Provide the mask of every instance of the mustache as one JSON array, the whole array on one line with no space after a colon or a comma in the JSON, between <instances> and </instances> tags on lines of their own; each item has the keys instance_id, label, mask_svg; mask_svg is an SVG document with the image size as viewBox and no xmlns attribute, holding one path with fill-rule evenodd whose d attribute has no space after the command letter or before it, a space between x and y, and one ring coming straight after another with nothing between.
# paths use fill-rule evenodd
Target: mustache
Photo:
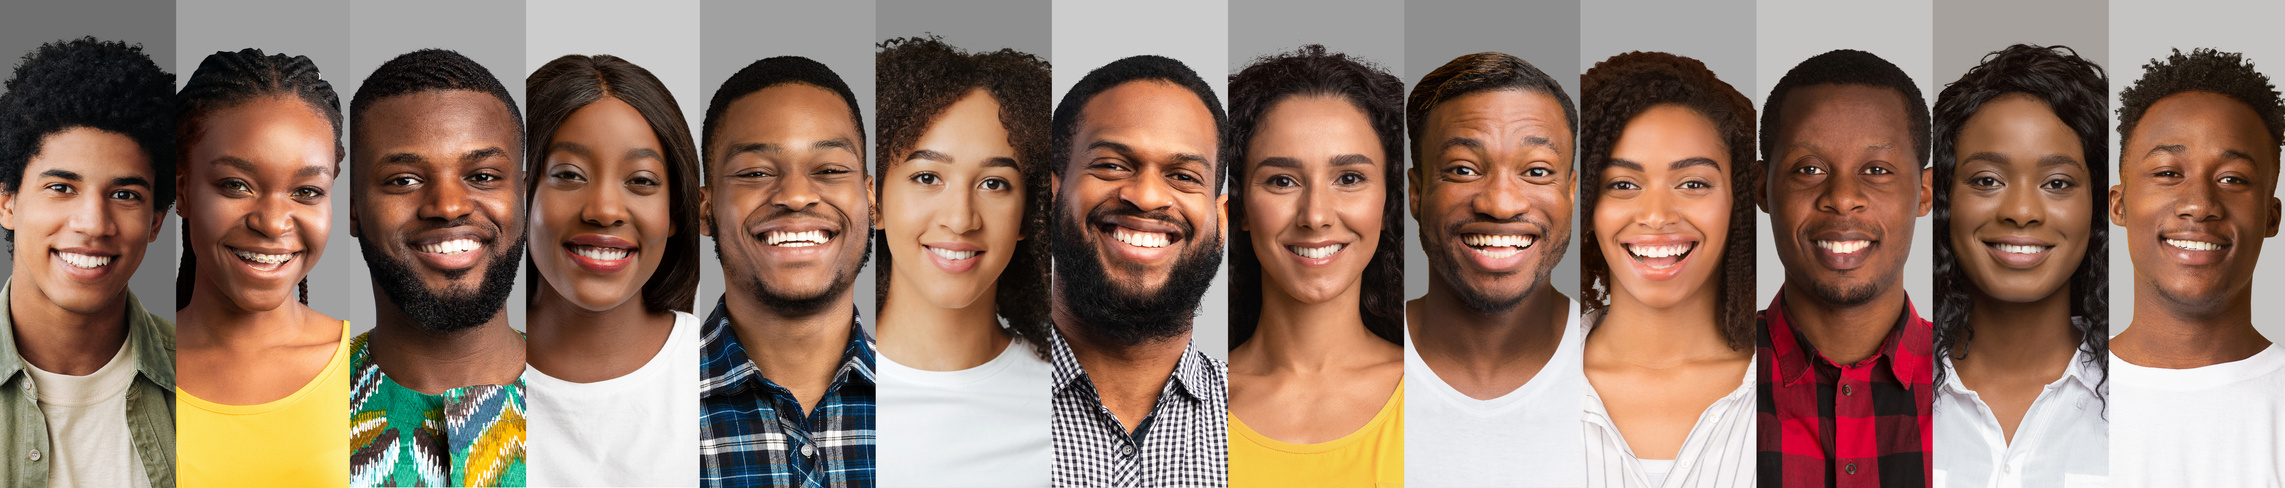
<instances>
[{"instance_id":1,"label":"mustache","mask_svg":"<svg viewBox=\"0 0 2285 488\"><path fill-rule=\"evenodd\" d=\"M1871 236L1875 240L1885 240L1885 233L1879 226L1857 219L1844 218L1842 219L1820 220L1810 222L1802 228L1801 234L1813 238L1820 235L1844 233L1859 233Z\"/></svg>"},{"instance_id":2,"label":"mustache","mask_svg":"<svg viewBox=\"0 0 2285 488\"><path fill-rule=\"evenodd\" d=\"M1195 229L1187 220L1172 212L1164 210L1145 211L1124 200L1115 200L1098 206L1088 212L1086 222L1090 225L1112 218L1125 217L1161 222L1179 229L1184 238L1191 238L1197 236Z\"/></svg>"},{"instance_id":3,"label":"mustache","mask_svg":"<svg viewBox=\"0 0 2285 488\"><path fill-rule=\"evenodd\" d=\"M1471 218L1451 220L1446 222L1443 227L1446 235L1457 235L1461 233L1461 228L1473 224L1535 224L1542 229L1550 228L1547 223L1537 218L1532 214L1527 212L1504 219L1498 219L1488 218L1482 214L1472 214Z\"/></svg>"},{"instance_id":4,"label":"mustache","mask_svg":"<svg viewBox=\"0 0 2285 488\"><path fill-rule=\"evenodd\" d=\"M748 225L795 217L805 217L834 222L840 228L839 232L846 233L851 227L850 222L844 215L837 212L826 212L819 210L820 205L813 205L801 210L793 210L773 205L770 210L758 212L751 217Z\"/></svg>"},{"instance_id":5,"label":"mustache","mask_svg":"<svg viewBox=\"0 0 2285 488\"><path fill-rule=\"evenodd\" d=\"M486 220L479 220L466 215L447 221L438 222L430 219L418 219L408 224L402 233L408 235L417 234L432 230L460 227L474 227L482 233L487 241L495 240L501 236L503 228L499 224Z\"/></svg>"}]
</instances>

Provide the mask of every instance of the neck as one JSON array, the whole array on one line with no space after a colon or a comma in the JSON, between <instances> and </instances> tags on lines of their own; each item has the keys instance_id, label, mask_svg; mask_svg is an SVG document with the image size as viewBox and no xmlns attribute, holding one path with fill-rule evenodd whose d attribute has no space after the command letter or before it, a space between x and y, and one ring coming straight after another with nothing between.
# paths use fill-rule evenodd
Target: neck
<instances>
[{"instance_id":1,"label":"neck","mask_svg":"<svg viewBox=\"0 0 2285 488\"><path fill-rule=\"evenodd\" d=\"M1613 287L1610 304L1601 320L1586 336L1588 353L1626 363L1662 369L1718 357L1732 357L1749 352L1732 349L1722 333L1718 315L1718 297L1709 284L1678 303L1663 307L1655 307L1644 303L1623 287ZM1625 346L1604 348L1604 344Z\"/></svg>"},{"instance_id":2,"label":"neck","mask_svg":"<svg viewBox=\"0 0 2285 488\"><path fill-rule=\"evenodd\" d=\"M591 310L571 301L545 280L540 279L527 313L528 359L532 367L566 381L589 382L617 378L638 369L656 354L656 349L642 348L638 345L662 344L672 332L673 311L651 313L638 294L607 309ZM580 363L607 361L598 374L572 374L577 370L586 370L598 365ZM649 354L627 354L630 352L644 352Z\"/></svg>"},{"instance_id":3,"label":"neck","mask_svg":"<svg viewBox=\"0 0 2285 488\"><path fill-rule=\"evenodd\" d=\"M376 324L369 337L370 358L393 381L409 389L432 395L467 386L511 384L518 379L525 365L525 340L510 326L505 310L499 311L488 321L465 329L447 332L430 330L417 324L383 293L376 289Z\"/></svg>"},{"instance_id":4,"label":"neck","mask_svg":"<svg viewBox=\"0 0 2285 488\"><path fill-rule=\"evenodd\" d=\"M983 288L967 306L959 308L939 307L892 284L887 291L888 296L880 312L876 327L880 354L908 367L931 371L957 371L977 367L997 357L1009 346L1011 339L1000 327L996 312L996 284Z\"/></svg>"},{"instance_id":5,"label":"neck","mask_svg":"<svg viewBox=\"0 0 2285 488\"><path fill-rule=\"evenodd\" d=\"M178 341L185 345L210 345L230 349L255 349L297 343L303 334L303 327L315 312L306 305L292 299L268 310L248 310L222 293L219 287L203 282L194 291L190 302L178 312Z\"/></svg>"},{"instance_id":6,"label":"neck","mask_svg":"<svg viewBox=\"0 0 2285 488\"><path fill-rule=\"evenodd\" d=\"M1355 284L1332 299L1317 303L1303 303L1272 283L1264 282L1261 291L1262 300L1260 317L1252 336L1240 346L1256 354L1247 354L1264 360L1250 369L1265 368L1275 370L1317 372L1341 369L1337 366L1355 364L1360 360L1377 355L1377 349L1390 349L1390 344L1365 328L1360 309L1361 283ZM1233 350L1233 358L1240 356Z\"/></svg>"},{"instance_id":7,"label":"neck","mask_svg":"<svg viewBox=\"0 0 2285 488\"><path fill-rule=\"evenodd\" d=\"M2136 280L2133 315L2130 327L2116 336L2111 343L2114 354L2132 364L2154 368L2185 369L2237 361L2249 358L2271 345L2252 325L2251 291L2240 289L2218 306L2198 307L2167 300L2149 279L2138 274Z\"/></svg>"},{"instance_id":8,"label":"neck","mask_svg":"<svg viewBox=\"0 0 2285 488\"><path fill-rule=\"evenodd\" d=\"M1866 302L1854 305L1840 305L1824 303L1811 293L1794 286L1785 286L1781 289L1786 313L1791 325L1800 332L1816 350L1827 359L1840 364L1851 364L1870 357L1876 353L1903 314L1907 300L1900 283L1890 286Z\"/></svg>"},{"instance_id":9,"label":"neck","mask_svg":"<svg viewBox=\"0 0 2285 488\"><path fill-rule=\"evenodd\" d=\"M731 328L745 348L749 357L764 377L790 389L789 384L814 385L820 394L839 367L852 335L851 327L856 318L852 294L846 291L820 312L803 316L790 315L765 305L759 297L735 290L724 296Z\"/></svg>"},{"instance_id":10,"label":"neck","mask_svg":"<svg viewBox=\"0 0 2285 488\"><path fill-rule=\"evenodd\" d=\"M1447 288L1443 279L1431 277L1429 293L1406 308L1416 314L1418 324L1437 324L1431 327L1412 327L1410 331L1415 349L1424 357L1433 356L1447 358L1466 370L1497 371L1520 357L1534 356L1533 351L1553 351L1559 346L1568 319L1569 299L1543 281L1517 306L1494 314L1478 314L1465 304L1454 291Z\"/></svg>"},{"instance_id":11,"label":"neck","mask_svg":"<svg viewBox=\"0 0 2285 488\"><path fill-rule=\"evenodd\" d=\"M2045 370L2075 354L2082 340L2082 334L2071 324L2070 303L2070 287L2066 286L2049 296L2035 301L2019 303L2004 302L1980 293L1973 296L1974 305L1967 318L1967 328L1973 332L1966 359L1958 357L1963 350L1951 351L1956 363L1974 362L1995 370L2018 371ZM2008 351L2000 354L1975 354L1975 351Z\"/></svg>"},{"instance_id":12,"label":"neck","mask_svg":"<svg viewBox=\"0 0 2285 488\"><path fill-rule=\"evenodd\" d=\"M31 280L21 275L12 277L9 296L9 313L18 352L25 361L43 370L67 375L82 376L93 373L111 360L125 344L128 333L125 314L126 298L125 292L95 313L81 314L64 309L42 296L31 286L22 286Z\"/></svg>"}]
</instances>

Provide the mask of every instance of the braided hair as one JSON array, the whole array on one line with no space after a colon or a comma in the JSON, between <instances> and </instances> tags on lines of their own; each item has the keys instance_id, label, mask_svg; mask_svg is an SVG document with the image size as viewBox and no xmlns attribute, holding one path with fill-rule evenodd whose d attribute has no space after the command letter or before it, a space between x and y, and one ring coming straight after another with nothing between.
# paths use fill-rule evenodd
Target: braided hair
<instances>
[{"instance_id":1,"label":"braided hair","mask_svg":"<svg viewBox=\"0 0 2285 488\"><path fill-rule=\"evenodd\" d=\"M330 83L323 79L316 64L305 56L267 55L260 49L249 48L234 52L217 52L204 59L177 96L176 136L178 160L187 160L190 148L200 140L205 115L268 97L289 97L300 100L328 121L333 129L336 170L343 151L340 141L343 130L340 99ZM177 277L177 307L185 307L190 303L195 281L196 256L188 232L183 232L183 254ZM308 304L308 281L306 275L298 285L300 303ZM184 228L188 228L187 217L180 217Z\"/></svg>"}]
</instances>

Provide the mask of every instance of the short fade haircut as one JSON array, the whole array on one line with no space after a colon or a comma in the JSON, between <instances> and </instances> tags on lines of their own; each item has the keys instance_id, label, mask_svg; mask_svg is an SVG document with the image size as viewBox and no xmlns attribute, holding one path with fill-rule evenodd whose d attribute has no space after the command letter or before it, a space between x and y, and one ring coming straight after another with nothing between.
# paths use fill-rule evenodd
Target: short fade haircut
<instances>
[{"instance_id":1,"label":"short fade haircut","mask_svg":"<svg viewBox=\"0 0 2285 488\"><path fill-rule=\"evenodd\" d=\"M2118 132L2122 149L2147 110L2161 99L2184 92L2197 91L2219 94L2246 105L2261 119L2274 147L2285 145L2285 103L2269 77L2256 70L2254 64L2239 53L2222 52L2209 48L2197 48L2187 55L2176 49L2164 60L2154 59L2144 65L2144 76L2120 92L2120 99Z\"/></svg>"},{"instance_id":2,"label":"short fade haircut","mask_svg":"<svg viewBox=\"0 0 2285 488\"><path fill-rule=\"evenodd\" d=\"M526 144L525 199L528 204L537 191L549 148L559 127L578 110L606 98L618 100L637 110L660 144L666 176L671 235L668 239L657 268L641 287L641 299L645 310L652 313L693 312L701 271L699 208L699 166L684 115L669 89L648 70L612 55L565 55L547 63L528 76L525 85L531 118ZM532 256L526 255L526 289L543 286Z\"/></svg>"},{"instance_id":3,"label":"short fade haircut","mask_svg":"<svg viewBox=\"0 0 2285 488\"><path fill-rule=\"evenodd\" d=\"M721 118L731 104L744 97L765 89L784 84L795 83L813 86L831 91L840 96L847 106L858 142L854 148L863 158L867 132L860 107L853 92L841 77L824 64L808 58L796 56L780 56L755 61L735 73L718 88L710 102L702 121L701 152L706 156L701 162L710 162Z\"/></svg>"},{"instance_id":4,"label":"short fade haircut","mask_svg":"<svg viewBox=\"0 0 2285 488\"><path fill-rule=\"evenodd\" d=\"M512 95L490 70L473 60L455 51L434 48L418 50L401 55L382 64L361 83L350 104L350 135L353 145L364 125L362 117L373 104L392 97L438 91L463 90L496 96L510 116L519 140L523 138L524 131L522 115Z\"/></svg>"},{"instance_id":5,"label":"short fade haircut","mask_svg":"<svg viewBox=\"0 0 2285 488\"><path fill-rule=\"evenodd\" d=\"M1871 53L1857 50L1842 49L1827 52L1804 60L1781 77L1766 98L1761 115L1759 146L1763 160L1776 158L1779 119L1788 95L1793 89L1819 85L1844 85L1865 86L1895 90L1904 100L1916 168L1927 168L1931 154L1931 114L1923 94L1909 75L1892 63ZM1771 163L1769 169L1779 166Z\"/></svg>"},{"instance_id":6,"label":"short fade haircut","mask_svg":"<svg viewBox=\"0 0 2285 488\"><path fill-rule=\"evenodd\" d=\"M1577 143L1579 112L1572 99L1564 90L1560 82L1521 58L1498 52L1482 52L1457 57L1425 75L1413 89L1406 103L1406 117L1407 135L1411 138L1410 155L1415 165L1422 162L1422 136L1425 127L1424 120L1429 112L1446 101L1478 92L1500 90L1516 90L1547 95L1556 99L1562 108L1573 145Z\"/></svg>"},{"instance_id":7,"label":"short fade haircut","mask_svg":"<svg viewBox=\"0 0 2285 488\"><path fill-rule=\"evenodd\" d=\"M122 135L134 141L150 162L155 179L151 182L155 212L163 214L175 199L175 76L158 67L139 45L84 38L46 43L24 56L5 83L6 93L0 95L0 180L1 190L12 195L21 189L30 160L40 154L45 137L76 128L87 128ZM5 238L12 243L14 230L6 230Z\"/></svg>"},{"instance_id":8,"label":"short fade haircut","mask_svg":"<svg viewBox=\"0 0 2285 488\"><path fill-rule=\"evenodd\" d=\"M1215 165L1210 172L1216 193L1220 193L1224 183L1220 173L1230 154L1228 115L1211 86L1193 70L1177 60L1155 55L1138 55L1115 61L1090 72L1069 89L1056 107L1050 129L1050 166L1056 178L1061 178L1068 169L1071 148L1084 106L1101 93L1130 82L1149 81L1169 83L1189 90L1206 106L1214 118L1216 141Z\"/></svg>"}]
</instances>

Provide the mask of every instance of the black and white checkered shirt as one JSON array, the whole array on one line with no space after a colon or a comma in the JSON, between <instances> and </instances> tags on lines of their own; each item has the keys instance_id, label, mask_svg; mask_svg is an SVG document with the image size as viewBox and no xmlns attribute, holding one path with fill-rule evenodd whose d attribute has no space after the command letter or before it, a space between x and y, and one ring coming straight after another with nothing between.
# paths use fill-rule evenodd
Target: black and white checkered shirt
<instances>
[{"instance_id":1,"label":"black and white checkered shirt","mask_svg":"<svg viewBox=\"0 0 2285 488\"><path fill-rule=\"evenodd\" d=\"M1150 414L1137 423L1137 432L1128 433L1111 411L1102 404L1096 388L1059 333L1052 333L1054 463L1052 482L1057 487L1224 487L1228 479L1228 436L1227 365L1188 346Z\"/></svg>"}]
</instances>

